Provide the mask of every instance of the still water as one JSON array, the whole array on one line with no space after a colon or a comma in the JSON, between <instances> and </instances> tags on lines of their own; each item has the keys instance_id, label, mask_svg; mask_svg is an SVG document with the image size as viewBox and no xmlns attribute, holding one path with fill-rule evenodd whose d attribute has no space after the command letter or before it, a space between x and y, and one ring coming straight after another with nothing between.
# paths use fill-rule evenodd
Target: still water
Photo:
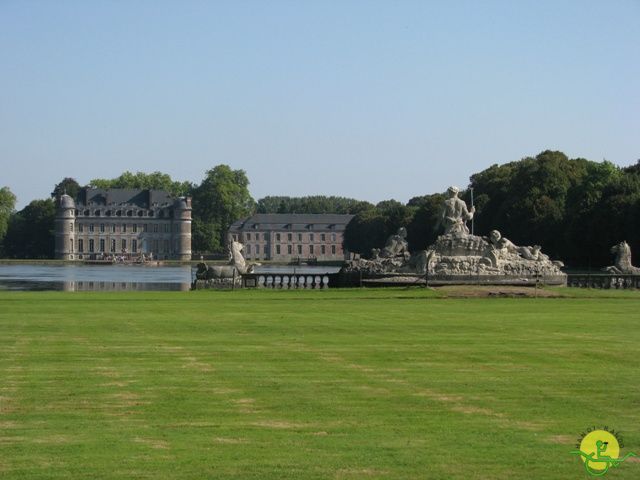
<instances>
[{"instance_id":1,"label":"still water","mask_svg":"<svg viewBox=\"0 0 640 480\"><path fill-rule=\"evenodd\" d=\"M18 290L41 291L51 290L74 291L123 291L128 290L171 291L189 290L191 283L195 277L195 267L187 266L96 265L24 265L0 264L0 290ZM309 274L333 273L339 271L338 267L262 266L256 268L256 273L280 273L291 272Z\"/></svg>"}]
</instances>

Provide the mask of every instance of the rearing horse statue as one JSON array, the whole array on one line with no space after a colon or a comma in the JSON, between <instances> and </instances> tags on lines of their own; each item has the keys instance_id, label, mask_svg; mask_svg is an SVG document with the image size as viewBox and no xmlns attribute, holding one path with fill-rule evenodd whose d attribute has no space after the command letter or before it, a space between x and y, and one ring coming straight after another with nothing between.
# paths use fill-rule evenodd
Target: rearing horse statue
<instances>
[{"instance_id":1,"label":"rearing horse statue","mask_svg":"<svg viewBox=\"0 0 640 480\"><path fill-rule=\"evenodd\" d=\"M197 264L196 279L201 280L221 280L239 278L241 274L252 272L255 266L261 264L247 264L242 254L243 244L233 240L229 245L229 265L215 266L209 266L205 263L201 263Z\"/></svg>"},{"instance_id":2,"label":"rearing horse statue","mask_svg":"<svg viewBox=\"0 0 640 480\"><path fill-rule=\"evenodd\" d=\"M611 254L616 254L616 258L613 266L605 267L603 270L610 273L617 274L634 274L636 275L640 274L640 268L633 266L631 260L631 250L626 241L623 241L618 244L613 246L611 249Z\"/></svg>"}]
</instances>

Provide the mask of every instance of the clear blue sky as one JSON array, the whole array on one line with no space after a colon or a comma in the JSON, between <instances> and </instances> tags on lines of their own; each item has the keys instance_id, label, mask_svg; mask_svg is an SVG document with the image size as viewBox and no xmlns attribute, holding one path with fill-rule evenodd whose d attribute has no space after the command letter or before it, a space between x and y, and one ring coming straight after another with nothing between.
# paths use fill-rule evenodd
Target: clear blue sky
<instances>
[{"instance_id":1,"label":"clear blue sky","mask_svg":"<svg viewBox=\"0 0 640 480\"><path fill-rule=\"evenodd\" d=\"M469 175L491 165L516 160L550 148L564 151L568 156L628 165L640 158L640 2L636 0L426 1L321 0L255 1L60 1L0 0L0 186L7 185L17 195L19 209L34 198L45 198L60 179L70 175L83 184L94 178L112 178L125 171L164 171L178 180L201 181L206 170L222 162L248 172L252 196L321 194L349 196L374 202L392 198L405 202L413 196L445 190L448 184L467 185Z\"/></svg>"}]
</instances>

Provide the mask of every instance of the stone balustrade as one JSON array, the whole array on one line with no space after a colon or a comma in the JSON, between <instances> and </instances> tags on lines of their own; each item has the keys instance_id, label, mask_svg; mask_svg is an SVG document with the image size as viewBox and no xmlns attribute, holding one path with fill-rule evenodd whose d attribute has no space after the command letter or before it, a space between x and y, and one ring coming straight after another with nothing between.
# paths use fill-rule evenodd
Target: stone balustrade
<instances>
[{"instance_id":1,"label":"stone balustrade","mask_svg":"<svg viewBox=\"0 0 640 480\"><path fill-rule=\"evenodd\" d=\"M252 273L252 274L242 274L242 286L248 288L290 289L324 289L329 288L332 274L313 274L291 273Z\"/></svg>"},{"instance_id":2,"label":"stone balustrade","mask_svg":"<svg viewBox=\"0 0 640 480\"><path fill-rule=\"evenodd\" d=\"M571 287L584 288L613 289L640 289L640 275L624 274L568 274L567 286Z\"/></svg>"}]
</instances>

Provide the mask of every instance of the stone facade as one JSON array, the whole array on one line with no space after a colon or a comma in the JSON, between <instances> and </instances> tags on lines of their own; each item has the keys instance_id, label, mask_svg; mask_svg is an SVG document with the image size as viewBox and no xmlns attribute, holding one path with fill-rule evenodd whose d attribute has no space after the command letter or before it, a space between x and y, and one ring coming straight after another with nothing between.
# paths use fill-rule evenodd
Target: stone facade
<instances>
[{"instance_id":1,"label":"stone facade","mask_svg":"<svg viewBox=\"0 0 640 480\"><path fill-rule=\"evenodd\" d=\"M154 259L191 260L191 197L172 198L167 192L154 190L112 189L107 190L90 188L83 188L75 200L65 194L60 197L55 223L55 257L59 259L72 260L83 260L99 258L118 258L133 259L145 257Z\"/></svg>"},{"instance_id":2,"label":"stone facade","mask_svg":"<svg viewBox=\"0 0 640 480\"><path fill-rule=\"evenodd\" d=\"M246 259L271 260L285 262L314 260L323 261L338 261L345 260L349 254L343 248L343 237L346 226L352 219L354 215L324 214L257 214L251 217L237 221L229 228L228 237L230 241L238 241L244 244L244 255Z\"/></svg>"}]
</instances>

